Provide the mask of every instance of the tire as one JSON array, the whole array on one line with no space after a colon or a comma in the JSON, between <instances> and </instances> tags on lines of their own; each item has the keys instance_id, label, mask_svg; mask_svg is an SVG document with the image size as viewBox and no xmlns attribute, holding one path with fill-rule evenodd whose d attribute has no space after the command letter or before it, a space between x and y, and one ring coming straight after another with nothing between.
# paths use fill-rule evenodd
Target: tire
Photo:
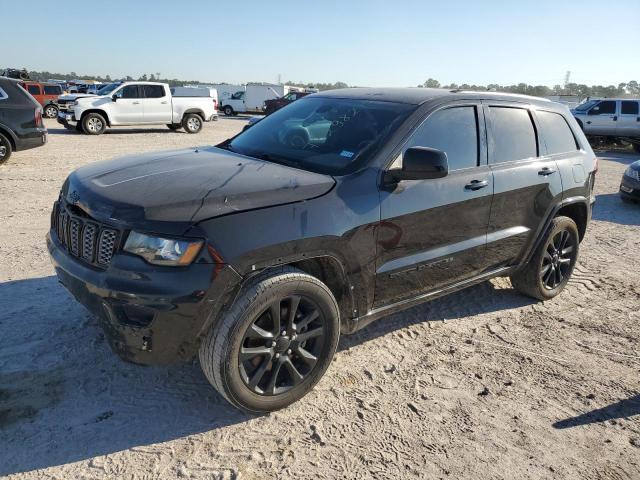
<instances>
[{"instance_id":1,"label":"tire","mask_svg":"<svg viewBox=\"0 0 640 480\"><path fill-rule=\"evenodd\" d=\"M226 105L228 106L224 106L223 111L226 116L233 116L235 115L235 111L233 109L230 105Z\"/></svg>"},{"instance_id":2,"label":"tire","mask_svg":"<svg viewBox=\"0 0 640 480\"><path fill-rule=\"evenodd\" d=\"M339 337L339 310L336 300L327 286L314 277L292 267L281 267L260 275L243 288L233 304L212 328L202 342L199 352L200 363L205 375L214 388L230 403L241 410L252 413L265 413L283 408L300 399L310 391L320 379L330 364L336 349ZM283 322L277 324L273 319L271 311L279 311ZM260 348L261 352L244 352L244 359L241 363L241 349ZM288 315L292 305L296 305L293 321ZM314 336L301 341L302 336L312 332Z\"/></svg>"},{"instance_id":3,"label":"tire","mask_svg":"<svg viewBox=\"0 0 640 480\"><path fill-rule=\"evenodd\" d=\"M88 113L82 120L82 130L85 134L92 135L99 135L103 133L106 129L106 121L103 116L97 113Z\"/></svg>"},{"instance_id":4,"label":"tire","mask_svg":"<svg viewBox=\"0 0 640 480\"><path fill-rule=\"evenodd\" d=\"M47 118L57 118L58 114L58 107L54 104L49 104L44 107L43 112L44 116Z\"/></svg>"},{"instance_id":5,"label":"tire","mask_svg":"<svg viewBox=\"0 0 640 480\"><path fill-rule=\"evenodd\" d=\"M181 124L167 124L167 126L170 130L175 131L176 131L183 127L182 126Z\"/></svg>"},{"instance_id":6,"label":"tire","mask_svg":"<svg viewBox=\"0 0 640 480\"><path fill-rule=\"evenodd\" d=\"M4 163L11 157L12 151L12 145L9 139L4 135L0 133L0 165Z\"/></svg>"},{"instance_id":7,"label":"tire","mask_svg":"<svg viewBox=\"0 0 640 480\"><path fill-rule=\"evenodd\" d=\"M183 117L182 126L187 133L194 134L198 133L202 130L203 126L203 119L199 115L191 113L192 114L187 114Z\"/></svg>"},{"instance_id":8,"label":"tire","mask_svg":"<svg viewBox=\"0 0 640 480\"><path fill-rule=\"evenodd\" d=\"M511 276L512 285L520 292L531 297L544 301L555 297L563 290L569 280L576 263L579 251L579 234L576 224L570 217L558 216L553 219L547 232L529 262L521 269Z\"/></svg>"}]
</instances>

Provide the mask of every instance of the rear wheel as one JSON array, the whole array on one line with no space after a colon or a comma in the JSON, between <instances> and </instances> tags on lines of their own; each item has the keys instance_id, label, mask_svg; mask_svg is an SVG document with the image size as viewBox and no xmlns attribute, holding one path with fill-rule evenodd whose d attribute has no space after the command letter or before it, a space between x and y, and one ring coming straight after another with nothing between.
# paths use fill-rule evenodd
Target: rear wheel
<instances>
[{"instance_id":1,"label":"rear wheel","mask_svg":"<svg viewBox=\"0 0 640 480\"><path fill-rule=\"evenodd\" d=\"M105 132L106 126L106 122L104 118L100 114L96 113L89 113L83 118L82 123L82 128L85 133L91 135L99 135Z\"/></svg>"},{"instance_id":2,"label":"rear wheel","mask_svg":"<svg viewBox=\"0 0 640 480\"><path fill-rule=\"evenodd\" d=\"M281 409L300 399L314 387L329 366L337 346L339 335L339 310L335 299L328 287L316 278L294 268L284 267L259 277L243 289L237 300L204 339L199 352L200 363L207 378L223 397L236 407L252 413L261 413Z\"/></svg>"},{"instance_id":3,"label":"rear wheel","mask_svg":"<svg viewBox=\"0 0 640 480\"><path fill-rule=\"evenodd\" d=\"M12 146L8 138L4 135L0 133L0 164L6 162L10 157L12 153Z\"/></svg>"},{"instance_id":4,"label":"rear wheel","mask_svg":"<svg viewBox=\"0 0 640 480\"><path fill-rule=\"evenodd\" d=\"M45 106L43 111L46 118L57 118L58 112L58 107L54 104L49 104Z\"/></svg>"},{"instance_id":5,"label":"rear wheel","mask_svg":"<svg viewBox=\"0 0 640 480\"><path fill-rule=\"evenodd\" d=\"M188 114L183 117L182 126L187 133L194 134L200 132L203 126L203 120L199 115L195 114Z\"/></svg>"},{"instance_id":6,"label":"rear wheel","mask_svg":"<svg viewBox=\"0 0 640 480\"><path fill-rule=\"evenodd\" d=\"M577 260L579 249L579 236L577 226L571 218L563 216L559 216L554 218L548 231L529 262L520 270L511 276L512 283L517 290L524 294L544 301L553 298L563 290L569 280Z\"/></svg>"},{"instance_id":7,"label":"rear wheel","mask_svg":"<svg viewBox=\"0 0 640 480\"><path fill-rule=\"evenodd\" d=\"M175 131L176 131L183 127L182 126L181 124L167 124L167 126L170 130Z\"/></svg>"}]
</instances>

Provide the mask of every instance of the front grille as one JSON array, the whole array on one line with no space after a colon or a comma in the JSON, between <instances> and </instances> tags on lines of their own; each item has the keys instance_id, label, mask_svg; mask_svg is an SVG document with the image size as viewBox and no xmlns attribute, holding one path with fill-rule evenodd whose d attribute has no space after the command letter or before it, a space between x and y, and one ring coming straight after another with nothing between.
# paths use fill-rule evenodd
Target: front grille
<instances>
[{"instance_id":1,"label":"front grille","mask_svg":"<svg viewBox=\"0 0 640 480\"><path fill-rule=\"evenodd\" d=\"M72 213L59 202L56 202L51 216L52 220L51 228L60 242L69 252L73 256L96 267L103 268L108 267L117 248L120 236L118 230L84 216Z\"/></svg>"}]
</instances>

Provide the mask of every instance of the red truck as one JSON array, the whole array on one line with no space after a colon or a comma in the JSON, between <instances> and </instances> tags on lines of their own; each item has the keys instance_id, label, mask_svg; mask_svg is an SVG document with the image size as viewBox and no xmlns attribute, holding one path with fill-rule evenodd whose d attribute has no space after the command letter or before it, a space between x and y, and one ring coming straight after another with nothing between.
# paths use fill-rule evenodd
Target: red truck
<instances>
[{"instance_id":1,"label":"red truck","mask_svg":"<svg viewBox=\"0 0 640 480\"><path fill-rule=\"evenodd\" d=\"M43 116L47 118L57 118L58 110L57 100L59 95L63 93L62 87L55 83L50 83L31 81L24 81L19 84L34 97L43 108Z\"/></svg>"}]
</instances>

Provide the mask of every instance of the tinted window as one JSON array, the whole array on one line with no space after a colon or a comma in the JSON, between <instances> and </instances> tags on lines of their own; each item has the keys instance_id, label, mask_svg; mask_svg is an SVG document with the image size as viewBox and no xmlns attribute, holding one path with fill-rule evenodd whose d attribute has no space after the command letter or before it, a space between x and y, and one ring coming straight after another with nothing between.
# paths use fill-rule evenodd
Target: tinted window
<instances>
[{"instance_id":1,"label":"tinted window","mask_svg":"<svg viewBox=\"0 0 640 480\"><path fill-rule=\"evenodd\" d=\"M130 99L133 98L140 98L137 85L128 85L116 92L117 97L120 98Z\"/></svg>"},{"instance_id":2,"label":"tinted window","mask_svg":"<svg viewBox=\"0 0 640 480\"><path fill-rule=\"evenodd\" d=\"M27 85L27 89L30 94L33 95L39 95L40 93L40 89L38 85Z\"/></svg>"},{"instance_id":3,"label":"tinted window","mask_svg":"<svg viewBox=\"0 0 640 480\"><path fill-rule=\"evenodd\" d=\"M165 96L165 94L164 87L160 85L144 85L145 98L161 98Z\"/></svg>"},{"instance_id":4,"label":"tinted window","mask_svg":"<svg viewBox=\"0 0 640 480\"><path fill-rule=\"evenodd\" d=\"M639 115L639 102L635 101L622 101L621 104L621 114Z\"/></svg>"},{"instance_id":5,"label":"tinted window","mask_svg":"<svg viewBox=\"0 0 640 480\"><path fill-rule=\"evenodd\" d=\"M498 163L529 158L537 156L537 149L535 131L528 110L520 108L516 108L498 107L492 106L490 110L493 145L493 150L491 158L491 163Z\"/></svg>"},{"instance_id":6,"label":"tinted window","mask_svg":"<svg viewBox=\"0 0 640 480\"><path fill-rule=\"evenodd\" d=\"M535 113L540 124L541 135L547 147L547 152L551 154L568 152L577 150L576 142L572 132L566 121L562 115L556 113L543 111L539 111Z\"/></svg>"},{"instance_id":7,"label":"tinted window","mask_svg":"<svg viewBox=\"0 0 640 480\"><path fill-rule=\"evenodd\" d=\"M434 148L446 152L450 171L471 167L478 165L478 144L476 110L474 106L450 108L438 111L429 116L425 122L417 129L407 144L406 148L417 146Z\"/></svg>"},{"instance_id":8,"label":"tinted window","mask_svg":"<svg viewBox=\"0 0 640 480\"><path fill-rule=\"evenodd\" d=\"M591 109L588 113L595 115L611 114L615 114L616 110L616 101L602 101Z\"/></svg>"},{"instance_id":9,"label":"tinted window","mask_svg":"<svg viewBox=\"0 0 640 480\"><path fill-rule=\"evenodd\" d=\"M63 92L62 91L60 86L49 85L45 85L44 88L44 93L47 95L59 95Z\"/></svg>"},{"instance_id":10,"label":"tinted window","mask_svg":"<svg viewBox=\"0 0 640 480\"><path fill-rule=\"evenodd\" d=\"M324 97L306 97L270 114L236 137L220 146L239 153L316 172L343 175L367 163L397 128L416 107L412 105L392 102Z\"/></svg>"}]
</instances>

